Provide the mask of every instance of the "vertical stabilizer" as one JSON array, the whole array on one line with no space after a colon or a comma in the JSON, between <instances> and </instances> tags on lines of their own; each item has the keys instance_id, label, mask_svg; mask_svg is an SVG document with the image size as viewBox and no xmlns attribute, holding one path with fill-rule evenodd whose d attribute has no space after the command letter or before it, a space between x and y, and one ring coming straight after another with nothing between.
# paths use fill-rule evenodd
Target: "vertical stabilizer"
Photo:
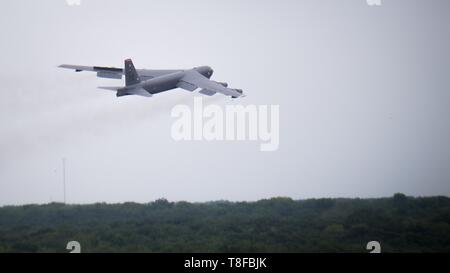
<instances>
[{"instance_id":1,"label":"vertical stabilizer","mask_svg":"<svg viewBox=\"0 0 450 273\"><path fill-rule=\"evenodd\" d=\"M140 79L138 74L131 59L126 59L124 65L125 76L126 82L126 86L128 86L140 83Z\"/></svg>"}]
</instances>

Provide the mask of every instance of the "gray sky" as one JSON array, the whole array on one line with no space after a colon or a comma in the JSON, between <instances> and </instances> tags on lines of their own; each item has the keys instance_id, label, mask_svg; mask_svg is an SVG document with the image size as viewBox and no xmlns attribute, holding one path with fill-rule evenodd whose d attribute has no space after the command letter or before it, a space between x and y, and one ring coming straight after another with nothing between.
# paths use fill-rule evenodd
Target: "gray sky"
<instances>
[{"instance_id":1,"label":"gray sky","mask_svg":"<svg viewBox=\"0 0 450 273\"><path fill-rule=\"evenodd\" d=\"M389 196L396 192L419 196L430 195L450 195L450 53L450 1L384 0L382 7L369 7L364 0L321 0L301 1L297 0L143 1L85 0L77 7L69 7L64 0L16 0L3 2L0 11L0 73L2 98L0 104L0 204L44 203L63 200L61 157L67 157L67 200L71 203L149 201L163 197L173 200L201 201L222 199L237 200L253 200L278 196L297 198L326 197L368 197ZM95 88L102 85L122 85L120 81L100 79L89 73L76 73L55 68L60 64L122 66L124 58L133 58L137 68L186 68L208 64L216 70L212 78L242 89L248 94L239 104L280 104L280 149L275 152L260 152L258 142L174 142L169 133L174 120L170 115L171 108L178 103L192 104L194 95L184 90L176 90L148 98L130 96L117 99L113 93ZM221 105L236 103L225 97L217 95L204 100Z\"/></svg>"}]
</instances>

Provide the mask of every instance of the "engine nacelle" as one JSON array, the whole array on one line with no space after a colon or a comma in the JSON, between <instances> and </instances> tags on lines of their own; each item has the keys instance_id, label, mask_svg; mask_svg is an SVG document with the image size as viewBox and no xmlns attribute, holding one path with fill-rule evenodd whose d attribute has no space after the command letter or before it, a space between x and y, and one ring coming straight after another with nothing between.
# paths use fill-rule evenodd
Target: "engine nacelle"
<instances>
[{"instance_id":1,"label":"engine nacelle","mask_svg":"<svg viewBox=\"0 0 450 273\"><path fill-rule=\"evenodd\" d=\"M228 87L228 84L224 82L215 82L225 87Z\"/></svg>"},{"instance_id":2,"label":"engine nacelle","mask_svg":"<svg viewBox=\"0 0 450 273\"><path fill-rule=\"evenodd\" d=\"M111 72L110 72L101 71L97 72L97 77L101 78L118 79L122 79L122 74Z\"/></svg>"},{"instance_id":3,"label":"engine nacelle","mask_svg":"<svg viewBox=\"0 0 450 273\"><path fill-rule=\"evenodd\" d=\"M241 89L232 89L241 94L243 94L243 90ZM236 96L232 96L232 98L238 98Z\"/></svg>"}]
</instances>

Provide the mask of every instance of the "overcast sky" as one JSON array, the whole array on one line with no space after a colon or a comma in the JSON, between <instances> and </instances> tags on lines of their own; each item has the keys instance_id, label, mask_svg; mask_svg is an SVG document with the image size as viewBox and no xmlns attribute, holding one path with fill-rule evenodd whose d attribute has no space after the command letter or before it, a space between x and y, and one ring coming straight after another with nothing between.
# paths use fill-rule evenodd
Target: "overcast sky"
<instances>
[{"instance_id":1,"label":"overcast sky","mask_svg":"<svg viewBox=\"0 0 450 273\"><path fill-rule=\"evenodd\" d=\"M146 202L165 197L171 201L248 200L284 196L295 198L342 197L371 197L390 196L398 191L413 196L450 195L450 1L383 0L381 7L371 7L363 0L307 0L145 1L83 0L81 6L68 6L64 0L16 0L2 2L0 13L0 75L2 96L0 103L0 205L63 201L61 158L67 158L67 199L68 203L122 202L127 201ZM169 132L175 120L170 116L171 108L180 103L191 105L195 94L179 89L149 98L131 96L118 98L110 91L95 89L102 85L122 85L123 81L96 78L95 74L74 72L56 68L61 63L122 67L124 58L132 58L137 68L188 68L206 64L214 68L213 79L228 82L231 86L244 89L248 97L236 102L218 94L204 101L222 106L230 104L280 105L280 147L276 152L260 152L259 142L174 141Z\"/></svg>"}]
</instances>

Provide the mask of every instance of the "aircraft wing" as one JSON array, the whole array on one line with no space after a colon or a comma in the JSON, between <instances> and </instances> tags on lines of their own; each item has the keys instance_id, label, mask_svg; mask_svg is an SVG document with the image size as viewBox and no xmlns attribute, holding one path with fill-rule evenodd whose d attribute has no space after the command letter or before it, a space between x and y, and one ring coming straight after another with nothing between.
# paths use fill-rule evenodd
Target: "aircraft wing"
<instances>
[{"instance_id":1,"label":"aircraft wing","mask_svg":"<svg viewBox=\"0 0 450 273\"><path fill-rule=\"evenodd\" d=\"M76 71L76 72L87 71L96 72L98 77L102 78L106 78L121 79L124 72L122 68L109 67L91 66L86 66L72 65L64 64L59 66L61 68L72 69Z\"/></svg>"},{"instance_id":2,"label":"aircraft wing","mask_svg":"<svg viewBox=\"0 0 450 273\"><path fill-rule=\"evenodd\" d=\"M111 67L95 66L84 66L76 65L64 64L59 66L60 68L71 69L77 72L85 71L96 72L98 77L103 78L122 79L124 72L122 68ZM180 71L181 70L156 70L140 69L136 69L136 70L142 81L146 80Z\"/></svg>"},{"instance_id":3,"label":"aircraft wing","mask_svg":"<svg viewBox=\"0 0 450 273\"><path fill-rule=\"evenodd\" d=\"M211 96L217 93L221 93L227 96L230 96L235 98L243 96L242 90L228 88L216 82L212 81L201 74L194 70L190 70L185 72L185 76L180 79L180 83L178 86L184 89L191 91L192 88L185 88L186 85L194 86L198 88L202 88L200 93Z\"/></svg>"}]
</instances>

